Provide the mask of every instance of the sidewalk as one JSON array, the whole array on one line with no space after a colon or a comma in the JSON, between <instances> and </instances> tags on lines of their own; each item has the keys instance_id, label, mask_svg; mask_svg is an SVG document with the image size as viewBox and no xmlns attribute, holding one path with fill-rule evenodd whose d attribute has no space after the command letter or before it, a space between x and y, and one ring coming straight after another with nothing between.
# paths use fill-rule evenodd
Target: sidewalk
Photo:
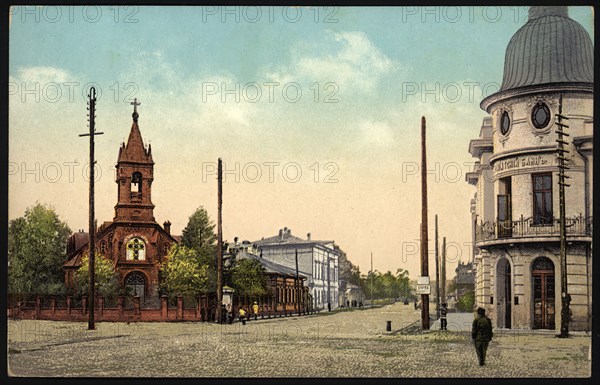
<instances>
[{"instance_id":1,"label":"sidewalk","mask_svg":"<svg viewBox=\"0 0 600 385\"><path fill-rule=\"evenodd\" d=\"M474 313L461 313L449 312L447 315L447 331L464 332L470 332L474 318ZM430 328L432 330L440 330L440 319L434 321Z\"/></svg>"}]
</instances>

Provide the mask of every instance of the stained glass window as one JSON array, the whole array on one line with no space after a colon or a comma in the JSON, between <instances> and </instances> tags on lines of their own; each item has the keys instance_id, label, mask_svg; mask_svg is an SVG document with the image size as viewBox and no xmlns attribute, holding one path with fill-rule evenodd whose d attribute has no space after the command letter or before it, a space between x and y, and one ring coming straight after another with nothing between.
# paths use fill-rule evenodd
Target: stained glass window
<instances>
[{"instance_id":1,"label":"stained glass window","mask_svg":"<svg viewBox=\"0 0 600 385\"><path fill-rule=\"evenodd\" d=\"M126 249L126 260L145 260L145 244L143 240L139 238L133 238L127 242Z\"/></svg>"}]
</instances>

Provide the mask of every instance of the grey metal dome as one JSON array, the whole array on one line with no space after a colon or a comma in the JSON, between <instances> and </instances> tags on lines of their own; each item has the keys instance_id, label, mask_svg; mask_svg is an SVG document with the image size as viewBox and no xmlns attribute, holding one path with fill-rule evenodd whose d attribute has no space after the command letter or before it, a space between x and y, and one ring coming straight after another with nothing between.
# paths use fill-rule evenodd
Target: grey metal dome
<instances>
[{"instance_id":1,"label":"grey metal dome","mask_svg":"<svg viewBox=\"0 0 600 385\"><path fill-rule=\"evenodd\" d=\"M551 83L580 82L593 83L593 47L591 39L587 32L580 24L568 17L567 7L563 6L540 7L530 7L528 22L516 32L510 41L506 50L503 81L500 91L526 86Z\"/></svg>"}]
</instances>

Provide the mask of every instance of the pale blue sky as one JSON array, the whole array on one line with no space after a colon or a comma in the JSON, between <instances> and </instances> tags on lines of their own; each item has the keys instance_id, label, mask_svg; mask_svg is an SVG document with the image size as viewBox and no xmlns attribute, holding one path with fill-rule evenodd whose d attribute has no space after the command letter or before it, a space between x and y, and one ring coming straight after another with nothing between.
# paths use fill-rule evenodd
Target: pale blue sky
<instances>
[{"instance_id":1,"label":"pale blue sky","mask_svg":"<svg viewBox=\"0 0 600 385\"><path fill-rule=\"evenodd\" d=\"M225 184L224 237L254 240L276 234L284 225L303 238L308 231L317 239L335 239L364 273L369 269L369 253L373 250L378 271L406 267L414 278L418 272L418 255L411 254L412 244L417 243L420 211L419 176L410 172L418 159L420 116L427 116L430 169L436 170L430 177L430 239L433 235L433 214L440 214L440 234L461 245L463 261L469 258L469 203L475 190L463 178L473 160L467 152L469 139L477 137L484 114L478 103L501 83L505 49L512 35L527 21L527 7L333 8L302 9L263 6L257 23L245 21L257 16L254 8L237 8L222 21L224 7L158 7L114 8L48 7L15 7L10 24L10 144L9 215L13 219L37 201L51 203L72 229L87 228L87 185L81 168L87 161L87 142L76 135L86 130L84 84L95 81L103 94L97 106L97 129L106 133L97 139L97 159L103 173L98 182L97 216L100 223L112 219L117 190L109 168L115 163L119 144L127 137L131 123L130 97L140 98L140 128L146 144L151 141L156 164L153 191L156 221L171 220L174 232L179 234L196 206L204 205L216 219L216 183L213 176L203 178L202 165L222 157L232 170L239 163L240 182L231 179ZM222 103L221 84L231 87L258 84L263 94L256 103L226 95ZM593 38L593 18L590 7L569 7L570 16L584 26ZM293 184L282 177L280 168L292 161L300 165L303 177ZM282 86L295 82L303 92L298 102L287 101L296 93L282 94ZM260 164L263 174L257 183L249 182L251 168L249 162ZM274 182L269 181L265 162L280 162ZM265 82L280 82L270 103ZM323 183L326 174L334 169L337 183ZM206 95L208 84L220 87L216 95ZM78 162L70 179L68 162ZM322 103L331 93L336 103ZM421 92L424 86L434 90L433 95ZM315 184L315 162L320 170ZM462 165L456 178L454 165ZM492 84L486 94L480 88Z\"/></svg>"}]
</instances>

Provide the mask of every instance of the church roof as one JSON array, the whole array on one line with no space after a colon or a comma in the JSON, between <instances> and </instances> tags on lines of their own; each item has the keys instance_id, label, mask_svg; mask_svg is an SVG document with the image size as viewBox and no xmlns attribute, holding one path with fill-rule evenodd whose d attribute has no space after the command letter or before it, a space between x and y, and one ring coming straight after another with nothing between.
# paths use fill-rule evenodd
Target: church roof
<instances>
[{"instance_id":1,"label":"church roof","mask_svg":"<svg viewBox=\"0 0 600 385\"><path fill-rule=\"evenodd\" d=\"M151 146L149 145L147 149L145 148L141 134L137 122L133 122L127 143L123 143L119 150L118 162L124 161L140 163L153 163L151 151Z\"/></svg>"},{"instance_id":2,"label":"church roof","mask_svg":"<svg viewBox=\"0 0 600 385\"><path fill-rule=\"evenodd\" d=\"M503 81L500 91L528 86L555 83L593 83L593 47L591 39L587 31L578 23L568 16L568 10L566 6L532 6L529 10L529 17L527 23L516 32L511 39L506 49Z\"/></svg>"},{"instance_id":3,"label":"church roof","mask_svg":"<svg viewBox=\"0 0 600 385\"><path fill-rule=\"evenodd\" d=\"M124 161L140 163L153 163L151 151L151 147L149 144L147 150L144 145L141 133L138 124L139 115L137 112L137 105L139 105L136 98L132 104L134 105L133 122L127 142L127 144L123 143L119 150L118 162Z\"/></svg>"}]
</instances>

